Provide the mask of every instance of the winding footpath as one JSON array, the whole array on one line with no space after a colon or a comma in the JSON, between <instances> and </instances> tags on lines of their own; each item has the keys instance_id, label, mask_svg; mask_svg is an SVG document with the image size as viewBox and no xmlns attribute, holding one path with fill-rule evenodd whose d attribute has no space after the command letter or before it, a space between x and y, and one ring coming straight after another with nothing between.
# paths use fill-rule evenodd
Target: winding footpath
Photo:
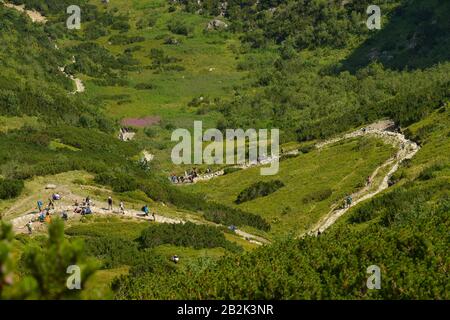
<instances>
[{"instance_id":1,"label":"winding footpath","mask_svg":"<svg viewBox=\"0 0 450 320\"><path fill-rule=\"evenodd\" d=\"M323 232L336 222L338 218L345 214L348 210L361 202L373 197L389 187L389 179L398 169L401 163L406 159L410 159L419 151L420 147L414 142L409 140L400 133L389 130L395 126L394 122L387 120L383 120L367 126L365 128L357 130L339 137L333 138L316 144L316 148L319 150L325 147L344 140L366 136L374 136L383 140L385 143L393 145L398 151L395 156L389 159L375 170L369 179L373 181L378 175L380 171L390 167L390 169L382 179L380 184L373 190L374 186L373 184L366 186L350 196L353 200L351 205L345 208L341 208L337 209L338 205L343 202L343 200L338 203L333 205L328 214L321 218L315 226L300 236L309 235L316 235ZM248 163L239 167L244 170L255 166L267 165L274 161L279 161L280 156L274 156L263 160L259 163ZM199 176L194 182L211 180L224 174L224 170L220 170L215 172ZM299 154L298 149L284 153L284 155L295 155Z\"/></svg>"},{"instance_id":2,"label":"winding footpath","mask_svg":"<svg viewBox=\"0 0 450 320\"><path fill-rule=\"evenodd\" d=\"M16 10L22 13L26 13L33 23L40 23L44 24L49 20L39 12L35 10L26 10L24 5L16 5L2 1L0 1L5 7ZM59 69L65 76L69 78L73 81L75 85L75 90L69 94L81 93L85 91L85 87L81 79L75 77L65 72L65 67L59 67ZM59 50L58 46L55 43L55 50ZM76 63L75 58L73 58L72 63Z\"/></svg>"},{"instance_id":3,"label":"winding footpath","mask_svg":"<svg viewBox=\"0 0 450 320\"><path fill-rule=\"evenodd\" d=\"M405 138L403 134L386 130L390 126L390 122L384 121L367 127L363 130L358 130L348 134L319 143L316 146L319 150L327 146L346 139L356 138L368 135L381 138L385 143L389 143L398 148L398 152L375 170L371 176L372 182L378 175L381 170L389 168L388 172L383 176L379 186L369 185L351 195L354 200L349 207L337 209L338 204L335 204L327 214L310 230L301 236L309 235L314 236L324 231L336 222L338 218L344 214L351 208L355 206L359 203L373 197L389 187L389 179L398 169L401 162L407 159L411 159L420 149L417 144ZM148 216L144 216L141 211L127 209L124 214L116 210L112 211L94 205L91 208L93 214L106 216L112 214L117 216L150 221L154 221L157 223L169 223L173 224L184 223L187 221L181 219L167 217L162 215ZM74 212L74 206L68 203L74 203L76 199L81 199L81 197L72 193L69 189L62 187L57 189L62 193L64 201L56 201L56 208L50 212L53 214L67 212L69 221L80 219L80 214ZM26 224L31 221L38 221L38 212L34 211L11 220L15 232L20 233L27 233ZM259 245L267 244L271 241L238 229L236 229L235 234L252 243ZM37 232L45 228L45 224L35 223L34 228ZM197 224L202 224L219 225L212 223L189 219L186 220Z\"/></svg>"},{"instance_id":4,"label":"winding footpath","mask_svg":"<svg viewBox=\"0 0 450 320\"><path fill-rule=\"evenodd\" d=\"M338 142L345 139L349 139L366 135L373 135L382 139L384 142L389 143L398 148L398 151L395 156L389 159L375 170L370 177L372 182L377 175L379 171L390 166L390 169L382 179L381 183L377 186L375 190L371 190L373 186L369 185L351 195L353 201L349 207L336 209L337 205L334 205L327 215L322 218L307 234L312 235L316 235L323 232L336 222L338 218L345 214L348 210L361 202L371 198L383 191L389 187L389 180L393 174L397 171L401 163L405 160L410 159L419 151L420 147L414 142L406 138L403 134L386 130L393 124L389 121L383 121L367 127L363 130L359 130L345 135L341 137L326 141L317 145L318 149L322 148L327 145Z\"/></svg>"},{"instance_id":5,"label":"winding footpath","mask_svg":"<svg viewBox=\"0 0 450 320\"><path fill-rule=\"evenodd\" d=\"M335 223L339 217L343 215L351 208L364 201L373 197L389 187L389 179L398 169L401 163L406 159L410 159L419 151L420 147L414 142L409 140L401 133L391 131L387 130L394 125L391 121L381 121L374 124L367 126L363 130L359 130L316 144L317 150L342 140L360 137L367 135L371 135L381 138L384 142L389 143L399 149L396 155L388 160L374 171L371 176L371 182L378 176L380 170L390 167L389 171L382 179L380 184L373 190L373 185L369 185L351 195L353 201L349 207L336 209L338 204L333 205L331 209L313 228L303 235L309 235L313 236L323 232ZM26 10L24 5L16 5L0 1L4 6L27 14L33 23L46 23L47 19L37 11L33 10ZM30 213L11 220L13 227L16 232L25 232L25 225L30 221L36 221L38 213ZM76 78L65 71L66 67L58 67L62 73L73 81L75 85L75 90L69 94L81 93L85 91L85 87L81 79ZM261 245L270 242L264 238L256 236L238 229L235 233L245 239L253 243ZM280 156L272 156L264 159L259 162L249 163L239 166L242 169L246 169L256 166L266 165L280 160ZM194 179L194 183L200 181L206 181L224 175L224 169L219 171L200 176ZM144 217L140 211L130 210L126 210L125 214L117 213L122 216L149 220L153 220L152 216L148 217ZM183 223L186 221L171 218L159 215L155 215L155 222L162 223ZM57 209L58 212L67 211L70 220L80 215L73 213L73 206L67 205L60 205ZM113 213L103 208L98 208L94 206L92 211L95 214L105 215ZM283 155L295 155L299 153L298 150L287 152ZM72 57L72 63L76 63L75 57ZM191 221L195 223L203 223L198 221ZM54 49L59 50L56 44ZM71 199L75 195L71 194Z\"/></svg>"},{"instance_id":6,"label":"winding footpath","mask_svg":"<svg viewBox=\"0 0 450 320\"><path fill-rule=\"evenodd\" d=\"M65 76L73 81L75 85L75 91L74 91L69 94L72 94L81 93L85 91L85 87L81 79L77 78L76 79L73 75L69 74L65 71L66 67L59 67L59 69ZM72 63L76 63L75 59L74 57Z\"/></svg>"},{"instance_id":7,"label":"winding footpath","mask_svg":"<svg viewBox=\"0 0 450 320\"><path fill-rule=\"evenodd\" d=\"M91 207L92 215L99 216L114 216L122 218L127 218L135 220L141 220L158 223L175 224L190 222L197 224L204 224L216 226L220 226L219 224L191 219L186 220L164 216L159 214L144 216L142 211L126 208L124 213L120 212L117 207L112 210L97 205L95 200ZM52 217L57 216L63 212L67 213L69 222L79 221L82 216L78 213L73 212L76 206L69 204L81 199L82 197L72 193L69 188L63 186L59 186L58 191L62 196L62 200L55 201L55 209L49 210ZM26 225L31 221L33 224L33 232L45 232L47 224L38 222L39 213L36 209L32 209L26 214L10 220L13 227L14 232L19 234L28 233ZM235 234L247 241L254 244L261 245L269 243L269 241L261 237L236 229ZM17 204L10 208L5 214L5 218L20 206L31 201L30 197L22 200Z\"/></svg>"},{"instance_id":8,"label":"winding footpath","mask_svg":"<svg viewBox=\"0 0 450 320\"><path fill-rule=\"evenodd\" d=\"M47 21L47 19L37 11L33 10L27 10L25 9L25 5L15 5L11 3L7 3L3 1L1 1L5 7L17 10L17 11L22 12L28 15L32 22L37 23L44 23L44 25Z\"/></svg>"}]
</instances>

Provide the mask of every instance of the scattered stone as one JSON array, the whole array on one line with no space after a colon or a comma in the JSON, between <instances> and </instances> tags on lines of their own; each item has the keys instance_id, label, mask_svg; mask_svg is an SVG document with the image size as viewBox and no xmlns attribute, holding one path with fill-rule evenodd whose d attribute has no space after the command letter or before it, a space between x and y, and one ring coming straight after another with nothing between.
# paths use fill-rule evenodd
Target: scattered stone
<instances>
[{"instance_id":1,"label":"scattered stone","mask_svg":"<svg viewBox=\"0 0 450 320\"><path fill-rule=\"evenodd\" d=\"M216 19L214 19L209 22L206 29L209 30L215 30L224 29L228 28L228 24L220 20Z\"/></svg>"}]
</instances>

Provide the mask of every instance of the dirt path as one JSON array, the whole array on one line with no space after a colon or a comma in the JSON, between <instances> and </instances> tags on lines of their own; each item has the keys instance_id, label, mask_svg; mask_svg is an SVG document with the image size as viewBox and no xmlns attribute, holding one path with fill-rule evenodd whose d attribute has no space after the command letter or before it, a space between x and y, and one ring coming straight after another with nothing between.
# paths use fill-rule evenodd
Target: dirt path
<instances>
[{"instance_id":1,"label":"dirt path","mask_svg":"<svg viewBox=\"0 0 450 320\"><path fill-rule=\"evenodd\" d=\"M0 2L2 2L4 6L9 8L14 9L20 12L25 12L30 18L34 23L45 23L47 22L47 18L37 11L33 10L25 10L25 6L23 5L15 5L10 3L6 3L2 1ZM74 82L75 86L75 91L74 91L69 94L72 94L81 93L85 91L85 87L81 79L75 77L65 72L65 67L59 67L60 71L67 77L69 78ZM58 46L55 43L55 50L59 50ZM72 63L75 63L74 59Z\"/></svg>"},{"instance_id":2,"label":"dirt path","mask_svg":"<svg viewBox=\"0 0 450 320\"><path fill-rule=\"evenodd\" d=\"M374 125L366 127L366 130L358 130L348 134L319 143L316 145L319 150L324 147L343 140L368 135L376 136L393 145L399 149L396 155L374 170L371 176L372 182L378 176L380 171L390 167L388 172L382 177L381 181L377 186L373 185L366 186L352 195L353 201L349 207L336 209L338 204L334 205L326 216L323 217L310 231L304 234L315 235L319 232L323 232L333 224L352 207L363 201L371 198L389 187L388 182L390 177L398 170L400 163L406 159L410 159L419 151L419 146L415 143L409 140L402 134L385 130L388 126L378 123ZM80 215L73 212L74 208L71 204L77 199L83 199L79 195L75 195L67 188L61 186L57 188L63 195L64 201L57 201L56 208L52 214L59 214L63 211L67 212L70 220L79 219ZM148 217L144 217L140 211L127 209L124 215L116 209L115 211L110 211L105 208L93 205L92 210L95 215L109 215L114 214L118 216L144 220L153 220L152 214ZM38 215L37 211L29 210L29 213L23 215L11 220L14 230L19 233L27 233L25 225L30 221L37 221ZM252 243L260 245L271 243L266 239L238 229L234 233ZM161 215L155 215L156 223L185 223L185 220L172 218ZM8 212L23 205L29 198L28 197L13 205ZM189 219L192 223L207 223L213 225L217 224ZM35 223L36 230L45 227L39 223Z\"/></svg>"},{"instance_id":3,"label":"dirt path","mask_svg":"<svg viewBox=\"0 0 450 320\"><path fill-rule=\"evenodd\" d=\"M38 11L32 10L25 10L25 6L23 5L15 5L10 3L6 3L2 1L1 1L5 7L11 8L17 10L17 11L26 13L34 23L45 23L47 22L47 18L42 15Z\"/></svg>"},{"instance_id":4,"label":"dirt path","mask_svg":"<svg viewBox=\"0 0 450 320\"><path fill-rule=\"evenodd\" d=\"M59 67L59 69L66 77L71 79L74 83L76 88L75 91L74 91L69 94L72 94L81 93L85 91L85 87L81 79L77 78L76 78L72 75L69 74L65 71L66 67L66 66L62 67ZM73 56L72 63L76 63L76 61L74 57Z\"/></svg>"},{"instance_id":5,"label":"dirt path","mask_svg":"<svg viewBox=\"0 0 450 320\"><path fill-rule=\"evenodd\" d=\"M414 142L407 139L403 134L386 130L390 122L380 122L375 125L369 126L364 130L359 130L345 135L341 137L326 141L317 145L319 149L327 145L346 139L368 135L374 135L382 138L385 142L393 145L399 149L396 155L389 159L375 170L371 176L372 182L381 169L392 166L375 190L369 191L374 187L371 185L367 186L355 193L351 195L353 200L350 206L344 208L336 209L337 204L331 209L329 213L318 222L307 234L316 235L324 231L336 222L338 218L347 212L351 208L364 201L373 197L389 187L389 179L398 169L403 160L410 159L419 151L420 147Z\"/></svg>"},{"instance_id":6,"label":"dirt path","mask_svg":"<svg viewBox=\"0 0 450 320\"><path fill-rule=\"evenodd\" d=\"M217 226L220 225L210 222L204 222L192 219L185 220L181 219L173 218L158 214L146 216L140 211L126 208L123 214L116 205L112 210L108 210L105 202L100 205L95 201L91 208L92 214L98 216L115 216L160 223L176 224L190 222L198 224L205 224ZM58 216L65 211L68 215L68 221L79 221L82 215L74 212L75 206L72 205L77 200L79 201L82 197L73 193L65 186L58 186L58 192L63 196L62 200L55 201L55 209L50 210L51 216ZM10 220L12 224L15 233L28 233L26 225L28 222L33 221L33 231L43 232L46 228L46 224L38 222L39 213L37 209L31 208L28 213ZM252 243L259 245L270 242L268 240L237 229L235 234ZM28 202L33 198L31 196L23 199L8 210L9 213ZM6 214L3 218L7 218Z\"/></svg>"},{"instance_id":7,"label":"dirt path","mask_svg":"<svg viewBox=\"0 0 450 320\"><path fill-rule=\"evenodd\" d=\"M382 179L380 184L373 191L373 184L366 186L360 190L351 195L353 200L351 205L346 208L336 209L339 204L334 204L328 214L324 217L309 231L305 234L315 235L329 228L340 217L352 207L363 201L373 197L389 187L388 181L393 174L398 170L400 163L406 159L410 159L419 151L420 147L414 142L407 139L403 134L389 130L396 126L391 120L384 120L369 125L362 129L351 132L342 136L330 139L316 144L316 148L320 150L325 147L343 140L365 136L375 136L381 139L386 143L390 144L399 149L396 155L375 169L371 176L371 182L375 179L381 170L387 167L392 167ZM224 174L223 170L199 176L194 182L211 180ZM242 169L247 169L256 166L268 164L279 159L279 157L266 158L262 163L249 163L239 167ZM285 153L285 155L295 155L299 153L297 149ZM245 233L241 232L242 237L246 237Z\"/></svg>"}]
</instances>

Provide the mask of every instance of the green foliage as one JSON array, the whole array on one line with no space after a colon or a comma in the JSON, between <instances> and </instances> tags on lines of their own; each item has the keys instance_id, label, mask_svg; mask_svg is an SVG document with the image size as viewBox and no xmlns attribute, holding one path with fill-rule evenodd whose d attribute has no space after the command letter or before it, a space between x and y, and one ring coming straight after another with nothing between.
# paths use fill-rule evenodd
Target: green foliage
<instances>
[{"instance_id":1,"label":"green foliage","mask_svg":"<svg viewBox=\"0 0 450 320\"><path fill-rule=\"evenodd\" d=\"M224 225L229 225L241 226L245 225L249 226L265 231L269 231L271 227L269 223L263 218L259 215L242 211L243 210L228 207L221 204L213 203L208 203L204 211L205 211L203 215L207 220Z\"/></svg>"},{"instance_id":2,"label":"green foliage","mask_svg":"<svg viewBox=\"0 0 450 320\"><path fill-rule=\"evenodd\" d=\"M12 247L11 242L13 238L12 226L1 221L0 222L0 299L3 299L3 291L5 286L11 285L13 280L12 276L13 268L13 263L11 257L11 249Z\"/></svg>"},{"instance_id":3,"label":"green foliage","mask_svg":"<svg viewBox=\"0 0 450 320\"><path fill-rule=\"evenodd\" d=\"M192 247L196 249L207 248L222 247L234 252L238 252L243 249L227 240L226 240L222 231L216 227L204 225L199 225L189 222L182 224L162 224L152 226L143 231L139 239L140 247L147 248L152 248L164 244L172 244L177 246Z\"/></svg>"},{"instance_id":4,"label":"green foliage","mask_svg":"<svg viewBox=\"0 0 450 320\"><path fill-rule=\"evenodd\" d=\"M188 36L193 30L192 26L180 19L171 19L167 24L167 26L170 31L175 34L181 35Z\"/></svg>"},{"instance_id":5,"label":"green foliage","mask_svg":"<svg viewBox=\"0 0 450 320\"><path fill-rule=\"evenodd\" d=\"M437 172L442 170L447 167L445 164L441 163L437 163L428 167L421 171L418 178L421 180L429 180L436 177Z\"/></svg>"},{"instance_id":6,"label":"green foliage","mask_svg":"<svg viewBox=\"0 0 450 320\"><path fill-rule=\"evenodd\" d=\"M0 199L9 199L17 197L20 194L24 187L24 185L23 181L19 180L1 179L0 177Z\"/></svg>"},{"instance_id":7,"label":"green foliage","mask_svg":"<svg viewBox=\"0 0 450 320\"><path fill-rule=\"evenodd\" d=\"M132 44L138 42L142 42L146 39L144 37L138 36L134 36L118 35L114 35L109 38L109 41L114 45L125 45Z\"/></svg>"},{"instance_id":8,"label":"green foliage","mask_svg":"<svg viewBox=\"0 0 450 320\"><path fill-rule=\"evenodd\" d=\"M122 192L133 191L138 188L138 182L132 177L123 174L119 174L115 175L103 172L97 175L94 180L97 183L101 185L108 185L112 187L113 191L118 192Z\"/></svg>"},{"instance_id":9,"label":"green foliage","mask_svg":"<svg viewBox=\"0 0 450 320\"><path fill-rule=\"evenodd\" d=\"M156 23L158 18L156 17L158 16L147 16L140 18L136 23L136 28L139 29L143 29L155 26Z\"/></svg>"},{"instance_id":10,"label":"green foliage","mask_svg":"<svg viewBox=\"0 0 450 320\"><path fill-rule=\"evenodd\" d=\"M418 207L408 206L416 210L403 210L389 226L383 227L375 222L366 228L359 230L344 226L323 234L319 237L306 237L300 240L291 239L275 243L242 256L226 258L209 267L195 272L182 270L165 278L148 275L128 281L120 281L116 286L116 297L130 299L137 297L151 299L432 299L448 299L446 266L448 262L448 223L449 201L444 196L437 206L423 204ZM383 281L381 290L368 290L366 286L367 275L366 271L367 267L374 264L380 266ZM387 212L406 204L410 194L400 194L393 199L401 202L384 200L372 210Z\"/></svg>"},{"instance_id":11,"label":"green foliage","mask_svg":"<svg viewBox=\"0 0 450 320\"><path fill-rule=\"evenodd\" d=\"M328 189L321 190L317 192L313 192L307 195L302 199L303 203L318 202L322 201L328 198L332 195L333 191L331 189L327 188Z\"/></svg>"},{"instance_id":12,"label":"green foliage","mask_svg":"<svg viewBox=\"0 0 450 320\"><path fill-rule=\"evenodd\" d=\"M238 204L253 200L257 198L266 196L274 192L283 187L284 187L284 183L279 180L273 180L271 181L260 181L255 183L244 190L240 192L235 201Z\"/></svg>"},{"instance_id":13,"label":"green foliage","mask_svg":"<svg viewBox=\"0 0 450 320\"><path fill-rule=\"evenodd\" d=\"M388 18L383 23L382 29L364 42L361 46L354 51L344 63L344 67L350 70L356 70L367 65L372 61L376 60L388 68L399 70L423 69L447 61L450 57L449 51L450 45L447 31L450 27L449 21L444 13L450 11L450 2L436 0L415 0L411 1L404 1L388 14Z\"/></svg>"},{"instance_id":14,"label":"green foliage","mask_svg":"<svg viewBox=\"0 0 450 320\"><path fill-rule=\"evenodd\" d=\"M64 223L59 220L54 220L49 227L49 237L43 248L35 246L28 247L22 258L24 269L24 273L31 276L36 282L36 291L32 293L39 299L60 299L66 297L76 298L79 294L79 290L69 290L66 285L68 276L67 272L67 268L72 265L78 265L81 269L81 282L82 286L86 282L96 269L96 265L85 260L85 253L83 244L79 241L69 241L64 238Z\"/></svg>"},{"instance_id":15,"label":"green foliage","mask_svg":"<svg viewBox=\"0 0 450 320\"><path fill-rule=\"evenodd\" d=\"M151 90L155 89L155 85L154 85L150 83L140 83L136 85L135 84L135 88L138 90Z\"/></svg>"},{"instance_id":16,"label":"green foliage","mask_svg":"<svg viewBox=\"0 0 450 320\"><path fill-rule=\"evenodd\" d=\"M13 235L11 226L1 222L0 235L0 298L12 299L74 299L79 298L80 290L69 290L67 286L67 280L70 275L67 272L68 267L72 265L80 266L81 272L81 285L83 286L95 271L97 267L95 263L86 259L83 243L79 241L70 241L64 238L64 223L60 220L54 220L49 227L49 237L39 244L27 241L25 251L22 255L19 269L14 267L11 257L11 252ZM20 274L20 278L14 277Z\"/></svg>"},{"instance_id":17,"label":"green foliage","mask_svg":"<svg viewBox=\"0 0 450 320\"><path fill-rule=\"evenodd\" d=\"M237 167L228 167L224 169L224 175L230 174L242 170L241 168Z\"/></svg>"},{"instance_id":18,"label":"green foliage","mask_svg":"<svg viewBox=\"0 0 450 320\"><path fill-rule=\"evenodd\" d=\"M178 101L164 98L166 104L196 107L195 116L206 116L208 121L219 121L218 128L280 128L282 142L322 139L382 118L391 118L403 127L419 121L437 109L444 113L449 97L448 2L435 0L391 1L349 1L291 0L229 1L225 16L230 28L222 33L197 33L206 24L206 15L219 16L222 1L181 1L186 13L179 13L179 4L145 4L144 14L133 11L124 16L120 1L115 9L102 8L83 0L10 0L43 13L50 19L46 25L34 24L16 11L0 6L1 73L0 80L0 114L15 117L34 116L39 124L36 128L25 127L0 134L0 155L1 165L0 198L11 198L20 195L24 179L74 170L85 170L95 174L95 182L112 188L114 192L142 191L152 199L202 214L205 219L224 225L249 226L269 232L271 225L259 215L207 201L205 197L171 186L165 177L143 170L130 160L138 155L147 141L122 143L112 134L116 129L115 119L128 112L170 115L165 130L172 130L181 124L173 108L134 108L136 101L146 101L175 82L190 90L187 96L180 92ZM50 227L50 239L17 237L27 249L21 262L20 280L12 292L11 229L2 225L0 233L0 298L75 298L79 293L65 290L66 263L80 263L88 276L90 268L82 253L101 259L104 268L131 266L130 274L114 281L117 298L236 299L371 299L448 299L448 161L426 161L435 156L444 157L445 150L427 154L422 152L437 135L441 145L449 138L448 125L432 121L405 134L425 147L417 155L421 165L410 172L406 160L391 181L397 183L393 189L352 209L338 224L318 238L288 239L266 246L246 255L227 257L215 263L207 259L176 267L155 250L161 244L172 244L197 248L223 247L237 253L240 249L226 240L221 229L190 224L173 226L156 225L144 230L137 242L144 224L93 221L67 230L70 241L64 240L59 221ZM317 187L296 196L301 203L327 206L333 199L334 188ZM270 182L253 185L240 193L236 202L241 203L274 192L283 185ZM382 5L384 30L369 32L365 26L366 9L369 4ZM68 32L64 25L67 5L78 4L83 12L83 30ZM366 291L367 265L376 264L382 268L382 291ZM82 73L88 85L87 95L68 95L73 89L73 82L57 69L66 65L65 71L72 75ZM210 84L216 80L223 89L218 100L203 83L188 80L193 69ZM221 65L217 54L227 62L235 59L239 71L246 71L244 83L228 76L234 64ZM284 204L276 214L291 216L300 211L290 203ZM213 81L200 69L217 62ZM301 146L299 158L314 155L311 144ZM364 154L371 146L364 141L356 144L355 150ZM146 140L156 140L159 132L145 128ZM50 142L56 140L72 148L52 149ZM60 40L61 50L54 50L55 38ZM152 65L145 67L139 59L149 59ZM198 55L201 65L189 63ZM166 52L157 48L162 43L175 46L165 46ZM112 117L101 110L107 105ZM178 88L170 88L169 95L174 95Z\"/></svg>"}]
</instances>

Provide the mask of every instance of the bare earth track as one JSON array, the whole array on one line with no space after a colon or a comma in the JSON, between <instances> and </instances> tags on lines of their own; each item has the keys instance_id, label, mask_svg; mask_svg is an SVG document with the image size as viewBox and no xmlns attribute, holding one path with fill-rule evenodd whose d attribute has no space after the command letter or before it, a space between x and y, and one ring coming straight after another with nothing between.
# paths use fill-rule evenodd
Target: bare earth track
<instances>
[{"instance_id":1,"label":"bare earth track","mask_svg":"<svg viewBox=\"0 0 450 320\"><path fill-rule=\"evenodd\" d=\"M406 159L410 159L419 151L419 146L415 143L405 138L403 134L397 132L387 131L394 124L390 121L382 121L368 126L362 130L358 130L345 135L316 144L317 150L326 146L343 140L369 135L377 136L387 143L389 143L400 149L394 157L389 159L372 173L371 180L375 178L381 169L391 166L391 168L383 178L380 184L373 190L373 186L369 185L351 195L353 201L348 207L336 209L338 205L334 205L326 216L325 216L306 234L311 235L316 235L324 231L336 222L338 218L344 214L352 207L363 201L373 197L389 187L388 180L398 170L400 163ZM38 12L33 10L26 10L24 5L20 6L0 1L5 6L27 14L33 23L46 23L47 19ZM37 213L30 213L16 218L11 221L16 232L24 232L26 224L30 221L35 221L37 217ZM240 230L236 230L236 234L251 242L261 245L270 242L265 239ZM59 67L60 71L62 72L74 82L76 89L70 94L81 93L85 91L85 86L81 80L65 72L65 67ZM273 156L262 160L258 163L248 163L241 166L241 170L256 166L266 165L279 160L280 156ZM196 178L193 182L209 180L223 175L225 171L221 170L206 175L202 175ZM127 210L122 216L149 220L153 217L143 217L141 212L133 210ZM184 221L166 217L159 215L155 215L155 221L161 223L184 223ZM58 207L56 211L60 212L65 211L69 214L69 219L73 219L77 214L73 213L73 207L67 204ZM111 212L102 208L91 207L94 214L111 214ZM27 198L16 204L6 212L5 217L13 209L27 200ZM285 153L293 155L298 154L298 150ZM70 197L74 202L75 196L69 191ZM58 46L54 45L57 51ZM75 63L75 58L73 58L73 63ZM197 220L192 222L199 223Z\"/></svg>"},{"instance_id":2,"label":"bare earth track","mask_svg":"<svg viewBox=\"0 0 450 320\"><path fill-rule=\"evenodd\" d=\"M419 146L415 143L405 138L403 134L386 130L392 123L387 121L383 121L369 126L362 130L358 130L340 137L331 139L317 144L316 147L320 149L342 140L360 137L367 135L376 136L393 145L399 149L396 155L388 160L374 171L371 176L372 180L377 177L381 169L390 168L386 175L382 177L381 181L378 186L369 185L351 195L354 200L349 207L336 209L338 204L333 205L329 213L325 216L306 234L313 236L325 230L335 223L339 217L340 217L352 207L363 201L373 197L389 187L388 181L392 175L396 172L399 167L400 163L406 159L410 159L419 151ZM81 216L73 212L74 207L68 203L82 198L63 188L64 201L57 203L56 209L53 213L67 211L69 220L77 219ZM93 214L100 215L109 215L113 214L124 217L153 221L153 216L144 217L140 211L132 210L126 210L124 214L117 212L113 212L93 205L92 210ZM30 221L37 221L38 213L34 211L11 220L15 231L19 233L25 233L26 229L25 225ZM238 229L235 233L250 242L260 245L271 243L267 239L248 233ZM155 215L155 222L160 223L185 223L185 221L160 215ZM7 211L5 217L20 204L16 204ZM195 223L205 223L197 220L188 220ZM44 226L36 223L37 228ZM24 199L20 202L22 203L28 199Z\"/></svg>"},{"instance_id":3,"label":"bare earth track","mask_svg":"<svg viewBox=\"0 0 450 320\"><path fill-rule=\"evenodd\" d=\"M17 10L17 11L25 13L30 18L33 23L40 23L44 24L47 22L47 18L37 11L33 10L26 10L24 5L15 5L11 3L7 3L0 0L0 1L5 7ZM69 78L74 82L75 86L75 91L71 92L71 94L81 93L85 91L85 87L81 79L76 78L72 75L67 74L65 71L65 67L60 67L59 69L65 76ZM59 50L58 46L56 44L54 49ZM75 61L72 62L75 63Z\"/></svg>"}]
</instances>

